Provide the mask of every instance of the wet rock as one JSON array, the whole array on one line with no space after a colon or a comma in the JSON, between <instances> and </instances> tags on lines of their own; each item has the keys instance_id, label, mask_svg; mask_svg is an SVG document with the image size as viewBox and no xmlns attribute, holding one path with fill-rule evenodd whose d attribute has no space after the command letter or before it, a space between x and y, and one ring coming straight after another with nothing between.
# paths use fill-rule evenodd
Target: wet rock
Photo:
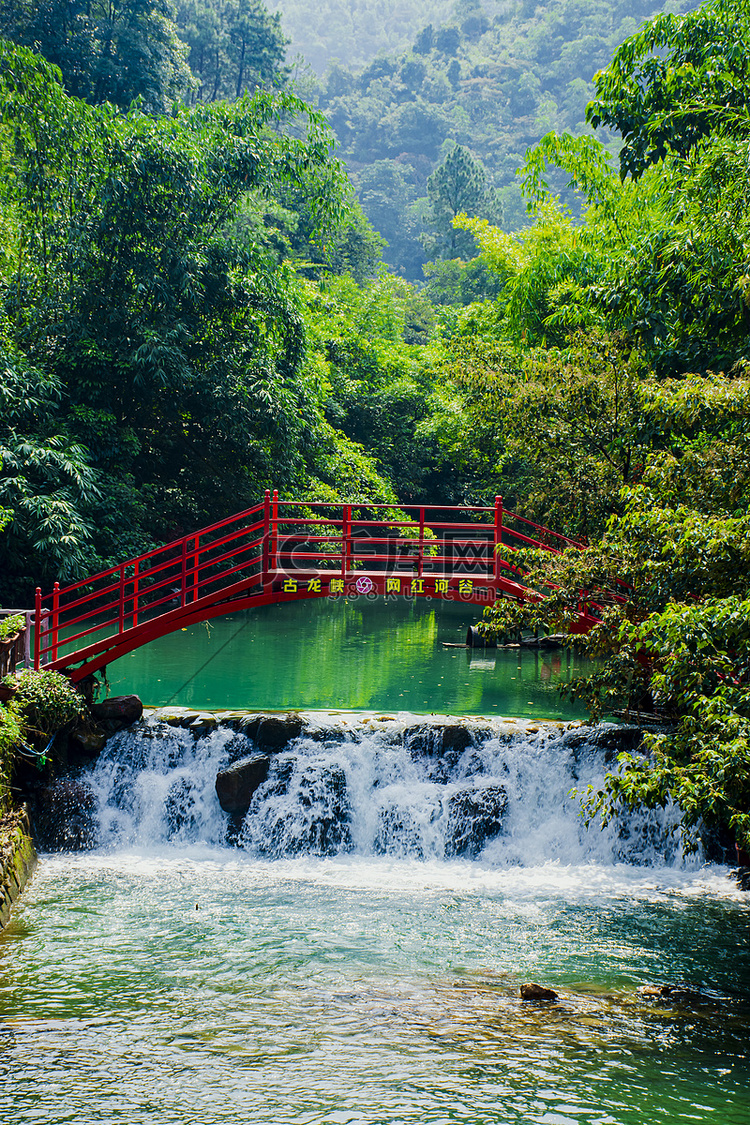
<instances>
[{"instance_id":1,"label":"wet rock","mask_svg":"<svg viewBox=\"0 0 750 1125\"><path fill-rule=\"evenodd\" d=\"M558 999L558 994L553 990L535 983L525 983L520 986L520 992L521 998L525 1001L553 1001Z\"/></svg>"},{"instance_id":2,"label":"wet rock","mask_svg":"<svg viewBox=\"0 0 750 1125\"><path fill-rule=\"evenodd\" d=\"M244 733L255 741L259 747L270 749L280 749L287 746L294 740L299 737L305 727L305 723L300 715L292 713L282 716L255 715L247 717L242 723L242 729Z\"/></svg>"},{"instance_id":3,"label":"wet rock","mask_svg":"<svg viewBox=\"0 0 750 1125\"><path fill-rule=\"evenodd\" d=\"M165 801L165 817L170 836L179 835L184 838L196 839L198 832L197 800L198 790L195 784L191 779L183 777L173 782L169 789Z\"/></svg>"},{"instance_id":4,"label":"wet rock","mask_svg":"<svg viewBox=\"0 0 750 1125\"><path fill-rule=\"evenodd\" d=\"M452 751L462 752L473 744L473 739L472 734L466 727L459 724L446 725L442 728L441 747L443 752Z\"/></svg>"},{"instance_id":5,"label":"wet rock","mask_svg":"<svg viewBox=\"0 0 750 1125\"><path fill-rule=\"evenodd\" d=\"M30 796L29 802L35 838L42 849L52 851L78 851L89 850L96 845L96 826L95 822L96 800L92 789L85 781L75 778L65 778L38 789Z\"/></svg>"},{"instance_id":6,"label":"wet rock","mask_svg":"<svg viewBox=\"0 0 750 1125\"><path fill-rule=\"evenodd\" d=\"M733 872L739 889L746 891L750 891L750 867L740 867Z\"/></svg>"},{"instance_id":7,"label":"wet rock","mask_svg":"<svg viewBox=\"0 0 750 1125\"><path fill-rule=\"evenodd\" d=\"M218 772L215 785L220 805L224 811L233 815L243 815L248 811L253 795L268 776L270 760L268 756L263 754L254 754L240 760L226 770Z\"/></svg>"},{"instance_id":8,"label":"wet rock","mask_svg":"<svg viewBox=\"0 0 750 1125\"><path fill-rule=\"evenodd\" d=\"M378 809L378 825L374 841L374 849L377 854L407 856L423 860L424 854L419 827L415 822L409 810L394 804L387 804Z\"/></svg>"},{"instance_id":9,"label":"wet rock","mask_svg":"<svg viewBox=\"0 0 750 1125\"><path fill-rule=\"evenodd\" d=\"M413 756L440 756L444 754L459 754L474 743L473 733L463 724L423 723L413 727L406 728L403 733L404 744Z\"/></svg>"},{"instance_id":10,"label":"wet rock","mask_svg":"<svg viewBox=\"0 0 750 1125\"><path fill-rule=\"evenodd\" d=\"M107 741L108 732L98 725L90 723L84 723L73 730L69 737L69 751L91 758L98 756Z\"/></svg>"},{"instance_id":11,"label":"wet rock","mask_svg":"<svg viewBox=\"0 0 750 1125\"><path fill-rule=\"evenodd\" d=\"M451 795L448 802L448 823L446 833L446 855L476 857L486 843L501 833L507 804L507 793L504 787L494 785L482 787L473 787L458 791Z\"/></svg>"},{"instance_id":12,"label":"wet rock","mask_svg":"<svg viewBox=\"0 0 750 1125\"><path fill-rule=\"evenodd\" d=\"M713 998L700 991L685 984L678 984L672 985L666 984L664 985L648 985L637 988L638 994L645 999L655 1001L668 1006L685 1007L698 1007L715 1002Z\"/></svg>"},{"instance_id":13,"label":"wet rock","mask_svg":"<svg viewBox=\"0 0 750 1125\"><path fill-rule=\"evenodd\" d=\"M212 714L208 714L200 713L190 722L188 727L195 736L199 737L212 731L218 726L217 718Z\"/></svg>"},{"instance_id":14,"label":"wet rock","mask_svg":"<svg viewBox=\"0 0 750 1125\"><path fill-rule=\"evenodd\" d=\"M139 720L143 714L143 705L141 699L136 695L123 695L109 698L91 705L91 713L97 720L115 721L119 723L121 729Z\"/></svg>"},{"instance_id":15,"label":"wet rock","mask_svg":"<svg viewBox=\"0 0 750 1125\"><path fill-rule=\"evenodd\" d=\"M564 737L564 741L576 763L586 756L594 755L606 765L615 760L620 753L636 751L642 742L643 732L639 726L620 726L604 723L591 727L569 728Z\"/></svg>"},{"instance_id":16,"label":"wet rock","mask_svg":"<svg viewBox=\"0 0 750 1125\"><path fill-rule=\"evenodd\" d=\"M353 844L351 832L352 810L348 795L345 771L339 766L311 764L298 768L298 759L291 755L285 769L278 772L278 760L274 759L268 781L255 794L243 830L243 838L260 852L278 857L305 853L328 856L351 850ZM287 768L292 776L284 780Z\"/></svg>"}]
</instances>

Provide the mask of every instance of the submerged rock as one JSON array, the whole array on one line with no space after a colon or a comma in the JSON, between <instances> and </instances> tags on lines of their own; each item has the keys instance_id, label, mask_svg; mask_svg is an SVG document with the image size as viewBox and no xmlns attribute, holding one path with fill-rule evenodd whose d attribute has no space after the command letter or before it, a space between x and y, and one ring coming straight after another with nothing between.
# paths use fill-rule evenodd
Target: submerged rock
<instances>
[{"instance_id":1,"label":"submerged rock","mask_svg":"<svg viewBox=\"0 0 750 1125\"><path fill-rule=\"evenodd\" d=\"M234 815L244 815L248 810L255 792L268 776L270 758L263 754L254 754L241 759L233 765L217 774L215 786L220 805L225 812Z\"/></svg>"},{"instance_id":2,"label":"submerged rock","mask_svg":"<svg viewBox=\"0 0 750 1125\"><path fill-rule=\"evenodd\" d=\"M547 988L535 983L525 983L520 986L520 992L521 998L525 1001L553 1001L558 999L558 995L554 990Z\"/></svg>"},{"instance_id":3,"label":"submerged rock","mask_svg":"<svg viewBox=\"0 0 750 1125\"><path fill-rule=\"evenodd\" d=\"M637 990L638 995L648 1000L652 1000L669 1006L684 1007L698 1007L707 1005L715 1002L715 998L709 996L704 993L685 984L678 984L674 985L665 984L640 986Z\"/></svg>"}]
</instances>

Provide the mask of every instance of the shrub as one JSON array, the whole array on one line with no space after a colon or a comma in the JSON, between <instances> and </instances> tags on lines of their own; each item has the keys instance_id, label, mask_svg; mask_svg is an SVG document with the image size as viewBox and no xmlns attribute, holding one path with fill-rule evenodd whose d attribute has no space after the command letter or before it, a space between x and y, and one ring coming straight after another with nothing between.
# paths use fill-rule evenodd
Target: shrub
<instances>
[{"instance_id":1,"label":"shrub","mask_svg":"<svg viewBox=\"0 0 750 1125\"><path fill-rule=\"evenodd\" d=\"M83 698L65 677L54 671L35 671L27 668L16 677L18 688L14 701L15 705L25 718L29 730L48 737L73 721L86 715L86 707Z\"/></svg>"}]
</instances>

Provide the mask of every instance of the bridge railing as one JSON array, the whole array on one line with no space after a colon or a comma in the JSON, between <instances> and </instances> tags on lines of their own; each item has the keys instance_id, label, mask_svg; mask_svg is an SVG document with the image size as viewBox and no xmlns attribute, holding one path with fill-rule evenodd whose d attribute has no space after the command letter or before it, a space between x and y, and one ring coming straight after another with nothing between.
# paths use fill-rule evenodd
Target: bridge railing
<instances>
[{"instance_id":1,"label":"bridge railing","mask_svg":"<svg viewBox=\"0 0 750 1125\"><path fill-rule=\"evenodd\" d=\"M34 666L64 666L100 655L112 647L112 639L138 635L139 644L158 634L152 623L160 619L216 606L253 593L270 595L280 577L337 573L345 580L353 576L410 573L415 576L467 577L491 584L515 573L512 553L519 547L535 547L555 551L583 545L505 509L499 496L493 506L443 506L336 503L284 500L267 490L262 503L63 588L56 583L51 595L43 601L40 589L35 596Z\"/></svg>"},{"instance_id":2,"label":"bridge railing","mask_svg":"<svg viewBox=\"0 0 750 1125\"><path fill-rule=\"evenodd\" d=\"M512 552L522 546L558 551L570 546L581 547L581 542L548 530L504 508L499 496L492 507L361 504L335 504L280 500L274 495L272 500L269 569L276 573L304 575L320 571L340 570L345 579L351 572L376 575L401 571L446 576L462 574L492 579L504 571L513 570Z\"/></svg>"},{"instance_id":3,"label":"bridge railing","mask_svg":"<svg viewBox=\"0 0 750 1125\"><path fill-rule=\"evenodd\" d=\"M47 627L35 629L35 667L53 664L73 651L84 657L103 650L112 636L120 636L130 630L144 629L156 618L190 604L223 596L230 587L263 585L263 545L268 535L265 506L261 504L64 588L56 583L51 596L42 602L41 591L37 589L35 619Z\"/></svg>"}]
</instances>

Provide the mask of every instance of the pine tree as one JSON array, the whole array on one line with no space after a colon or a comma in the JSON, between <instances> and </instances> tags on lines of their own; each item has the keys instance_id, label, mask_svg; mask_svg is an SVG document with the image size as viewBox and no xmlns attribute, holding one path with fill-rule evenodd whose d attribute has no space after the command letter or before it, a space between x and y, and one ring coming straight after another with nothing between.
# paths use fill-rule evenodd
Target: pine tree
<instances>
[{"instance_id":1,"label":"pine tree","mask_svg":"<svg viewBox=\"0 0 750 1125\"><path fill-rule=\"evenodd\" d=\"M474 239L453 227L453 219L462 212L472 217L486 218L498 226L502 220L502 206L481 162L464 146L456 144L453 149L429 177L427 183L429 206L427 221L434 233L423 238L426 251L431 258L468 258L474 255Z\"/></svg>"}]
</instances>

